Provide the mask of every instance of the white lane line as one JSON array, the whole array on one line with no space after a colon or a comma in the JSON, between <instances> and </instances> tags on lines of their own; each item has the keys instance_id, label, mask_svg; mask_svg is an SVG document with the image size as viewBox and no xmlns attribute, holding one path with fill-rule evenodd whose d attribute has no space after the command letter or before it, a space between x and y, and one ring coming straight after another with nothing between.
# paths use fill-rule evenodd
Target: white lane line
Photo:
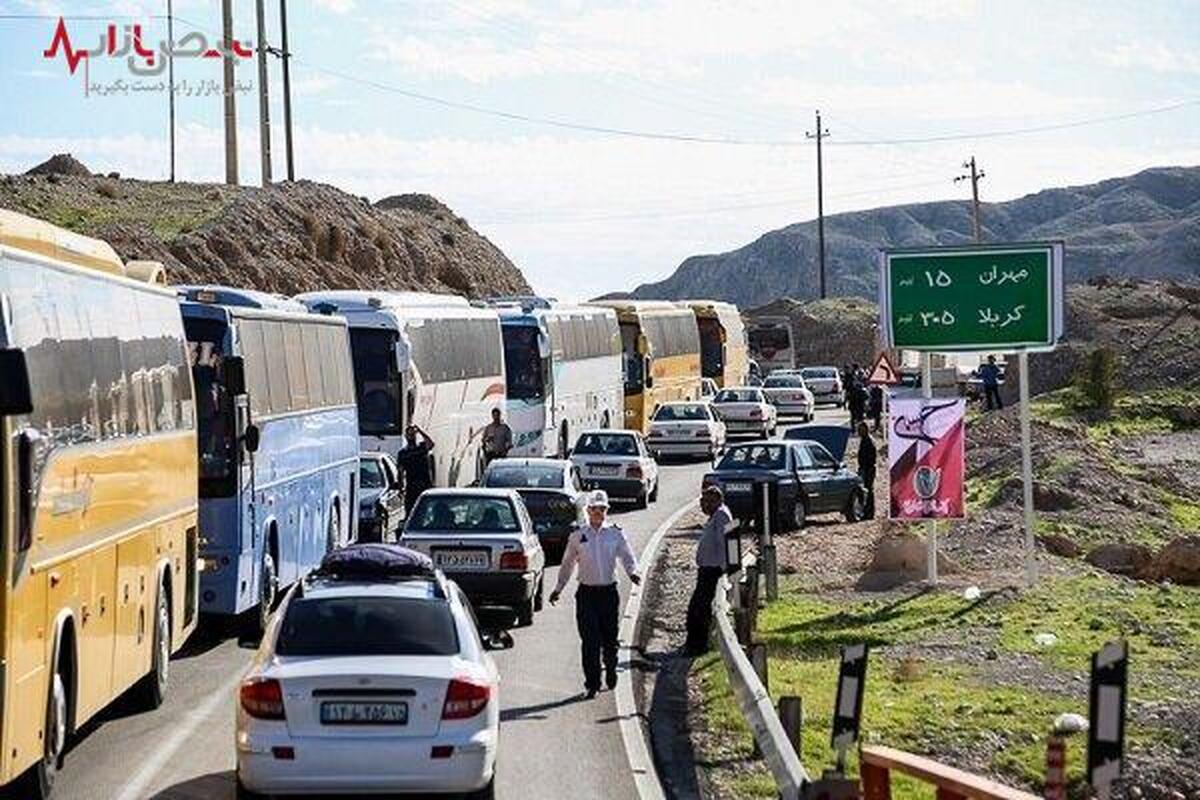
<instances>
[{"instance_id":1,"label":"white lane line","mask_svg":"<svg viewBox=\"0 0 1200 800\"><path fill-rule=\"evenodd\" d=\"M242 671L238 670L231 681L226 682L200 705L194 708L179 724L172 733L149 757L132 777L115 800L140 800L146 796L146 790L181 749L202 725L214 714L221 703L234 703L234 692L242 678ZM231 738L229 744L232 750L233 730L228 732Z\"/></svg>"},{"instance_id":2,"label":"white lane line","mask_svg":"<svg viewBox=\"0 0 1200 800\"><path fill-rule=\"evenodd\" d=\"M639 798L643 800L661 800L665 797L652 755L649 751L638 713L630 674L618 684L615 697L622 739ZM619 657L620 663L631 664L635 654L633 649L638 631L643 594L652 567L663 539L683 515L697 506L693 498L676 510L656 530L639 557L638 571L643 577L642 586L631 586L619 632L621 647Z\"/></svg>"}]
</instances>

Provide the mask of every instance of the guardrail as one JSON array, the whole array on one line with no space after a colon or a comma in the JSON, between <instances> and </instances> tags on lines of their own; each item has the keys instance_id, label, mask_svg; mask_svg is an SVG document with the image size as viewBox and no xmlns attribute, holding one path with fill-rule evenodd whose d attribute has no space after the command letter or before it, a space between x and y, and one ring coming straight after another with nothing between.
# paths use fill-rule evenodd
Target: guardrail
<instances>
[{"instance_id":1,"label":"guardrail","mask_svg":"<svg viewBox=\"0 0 1200 800\"><path fill-rule=\"evenodd\" d=\"M1038 800L1037 796L916 755L882 746L863 746L860 752L860 770L862 779L864 800L891 800L890 778L891 772L899 772L937 787L937 800L966 800L970 798L977 800Z\"/></svg>"}]
</instances>

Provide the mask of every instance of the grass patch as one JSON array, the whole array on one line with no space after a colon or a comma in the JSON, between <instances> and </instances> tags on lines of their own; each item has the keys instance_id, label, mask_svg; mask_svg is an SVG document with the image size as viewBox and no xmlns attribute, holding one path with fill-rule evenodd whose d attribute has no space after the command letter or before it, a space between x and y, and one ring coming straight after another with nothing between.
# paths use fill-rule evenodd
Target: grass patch
<instances>
[{"instance_id":1,"label":"grass patch","mask_svg":"<svg viewBox=\"0 0 1200 800\"><path fill-rule=\"evenodd\" d=\"M989 478L976 477L967 478L964 488L965 499L969 511L992 507L999 503L1002 488L1007 481L1011 479L1012 475L1003 475Z\"/></svg>"},{"instance_id":2,"label":"grass patch","mask_svg":"<svg viewBox=\"0 0 1200 800\"><path fill-rule=\"evenodd\" d=\"M1200 533L1200 504L1173 496L1168 503L1168 510L1173 524L1184 531L1191 533Z\"/></svg>"}]
</instances>

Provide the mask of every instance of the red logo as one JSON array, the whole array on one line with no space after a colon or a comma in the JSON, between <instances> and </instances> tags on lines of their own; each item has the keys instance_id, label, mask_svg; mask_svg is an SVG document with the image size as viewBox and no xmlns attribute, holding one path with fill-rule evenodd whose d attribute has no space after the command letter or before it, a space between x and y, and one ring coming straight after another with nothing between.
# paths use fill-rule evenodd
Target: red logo
<instances>
[{"instance_id":1,"label":"red logo","mask_svg":"<svg viewBox=\"0 0 1200 800\"><path fill-rule=\"evenodd\" d=\"M56 59L61 52L66 61L70 74L75 74L80 63L95 58L104 57L120 59L125 58L131 71L138 76L157 75L164 70L168 58L222 58L226 56L237 58L252 58L254 51L250 43L232 40L227 50L221 42L212 47L202 32L191 32L178 41L161 41L158 50L146 47L143 41L143 28L141 24L123 25L108 23L95 48L78 49L74 46L64 18L59 17L50 46L42 52L45 59Z\"/></svg>"}]
</instances>

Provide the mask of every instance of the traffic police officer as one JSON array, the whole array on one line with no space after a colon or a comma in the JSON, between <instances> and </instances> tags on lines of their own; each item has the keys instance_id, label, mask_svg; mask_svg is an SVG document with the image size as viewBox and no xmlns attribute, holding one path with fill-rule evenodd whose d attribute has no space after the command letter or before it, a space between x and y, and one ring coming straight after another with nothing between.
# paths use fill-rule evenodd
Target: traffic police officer
<instances>
[{"instance_id":1,"label":"traffic police officer","mask_svg":"<svg viewBox=\"0 0 1200 800\"><path fill-rule=\"evenodd\" d=\"M549 598L552 605L557 603L562 591L578 566L579 585L576 595L576 622L581 641L581 652L587 698L592 699L600 689L601 661L602 656L607 687L612 690L617 684L617 645L619 596L616 581L616 564L618 560L635 585L642 581L636 570L636 560L624 533L619 526L605 524L609 503L605 490L595 490L589 494L587 501L588 523L576 528L569 537L558 576L557 586Z\"/></svg>"}]
</instances>

